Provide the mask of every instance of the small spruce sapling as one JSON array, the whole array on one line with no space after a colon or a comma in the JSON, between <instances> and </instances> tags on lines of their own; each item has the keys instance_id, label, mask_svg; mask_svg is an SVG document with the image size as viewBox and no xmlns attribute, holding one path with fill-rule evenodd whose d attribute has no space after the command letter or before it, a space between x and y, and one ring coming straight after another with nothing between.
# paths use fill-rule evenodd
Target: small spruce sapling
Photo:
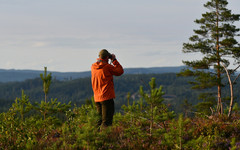
<instances>
[{"instance_id":1,"label":"small spruce sapling","mask_svg":"<svg viewBox=\"0 0 240 150\"><path fill-rule=\"evenodd\" d=\"M20 113L21 118L22 122L24 119L24 115L29 112L32 108L32 105L29 101L29 96L28 98L26 94L25 96L24 90L22 90L22 97L20 98L16 98L15 103L12 104L12 110Z\"/></svg>"},{"instance_id":2,"label":"small spruce sapling","mask_svg":"<svg viewBox=\"0 0 240 150\"><path fill-rule=\"evenodd\" d=\"M47 74L47 67L44 67L44 75L42 74L40 74L40 76L43 82L43 90L45 94L45 104L47 101L47 96L49 92L50 87L52 78L51 73Z\"/></svg>"},{"instance_id":3,"label":"small spruce sapling","mask_svg":"<svg viewBox=\"0 0 240 150\"><path fill-rule=\"evenodd\" d=\"M146 115L150 120L150 136L152 135L152 131L154 122L159 121L165 121L170 119L174 117L174 112L169 112L167 106L164 104L163 103L164 100L163 95L165 94L162 90L162 86L161 86L158 88L156 88L155 78L154 79L153 77L149 83L151 89L150 90L150 94L143 91L143 87L141 85L140 88L140 94L145 101L146 101L148 105L146 109Z\"/></svg>"},{"instance_id":4,"label":"small spruce sapling","mask_svg":"<svg viewBox=\"0 0 240 150\"><path fill-rule=\"evenodd\" d=\"M58 103L57 98L53 100L52 98L50 102L47 101L47 96L49 92L50 87L52 78L51 73L49 74L47 74L47 67L44 67L44 75L42 74L40 74L40 76L43 82L43 89L45 96L45 101L41 101L41 103L36 103L37 106L34 108L39 111L43 116L44 120L46 119L47 115L50 115L55 114L59 112L64 113L71 107L71 102L70 102L67 104L61 104L61 102L59 102Z\"/></svg>"}]
</instances>

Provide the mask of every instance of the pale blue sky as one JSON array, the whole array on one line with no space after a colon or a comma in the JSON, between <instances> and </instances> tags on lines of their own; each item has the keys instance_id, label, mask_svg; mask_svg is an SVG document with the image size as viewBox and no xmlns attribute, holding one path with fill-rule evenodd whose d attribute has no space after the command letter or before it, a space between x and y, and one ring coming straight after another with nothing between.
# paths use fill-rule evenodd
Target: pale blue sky
<instances>
[{"instance_id":1,"label":"pale blue sky","mask_svg":"<svg viewBox=\"0 0 240 150\"><path fill-rule=\"evenodd\" d=\"M95 62L99 52L103 47L115 54L124 68L143 67L182 66L182 60L198 58L198 55L193 55L183 54L181 50L183 42L187 42L189 37L193 34L193 29L199 28L194 22L195 19L199 19L202 13L208 11L202 6L207 0L4 0L0 0L0 50L1 54L0 65L0 69L29 69L42 70L45 65L52 71L89 71L91 64ZM229 8L235 13L240 13L240 0L229 0ZM236 23L237 27L240 28L240 23Z\"/></svg>"}]
</instances>

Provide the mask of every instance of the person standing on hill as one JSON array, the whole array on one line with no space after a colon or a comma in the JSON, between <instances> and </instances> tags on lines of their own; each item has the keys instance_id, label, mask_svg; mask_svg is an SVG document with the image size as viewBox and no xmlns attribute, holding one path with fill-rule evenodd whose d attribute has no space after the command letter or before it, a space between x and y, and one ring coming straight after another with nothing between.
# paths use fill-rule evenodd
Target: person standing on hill
<instances>
[{"instance_id":1,"label":"person standing on hill","mask_svg":"<svg viewBox=\"0 0 240 150\"><path fill-rule=\"evenodd\" d=\"M117 60L115 55L114 54L110 54L106 49L102 49L99 53L99 57L96 62L92 64L91 69L91 77L92 87L94 95L94 98L97 109L97 111L99 115L99 119L97 123L97 124L99 128L102 124L103 127L111 126L112 124L114 112L115 111L114 104L115 93L114 89L113 76L121 76L124 72L123 68L119 62ZM109 64L109 58L112 62L112 64Z\"/></svg>"}]
</instances>

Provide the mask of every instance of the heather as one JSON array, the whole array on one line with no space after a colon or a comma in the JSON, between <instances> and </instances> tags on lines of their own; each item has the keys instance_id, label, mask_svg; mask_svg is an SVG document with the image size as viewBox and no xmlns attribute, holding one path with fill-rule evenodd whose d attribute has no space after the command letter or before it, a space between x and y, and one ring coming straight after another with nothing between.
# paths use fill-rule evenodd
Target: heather
<instances>
[{"instance_id":1,"label":"heather","mask_svg":"<svg viewBox=\"0 0 240 150\"><path fill-rule=\"evenodd\" d=\"M142 87L139 88L140 100L133 101L130 96L127 96L128 105L122 105L122 111L115 113L113 126L99 130L95 127L97 118L95 106L93 99L86 101L85 105L70 107L71 103L66 104L58 102L57 99L48 101L44 100L40 103L31 104L28 97L23 90L22 97L16 99L9 111L0 114L0 145L1 149L239 149L240 147L240 118L238 105L235 104L232 115L230 118L226 114L220 115L216 114L208 115L202 113L198 113L193 116L189 115L193 112L188 111L184 114L177 114L170 110L168 105L164 104L164 98L161 98L164 94L162 86L157 87L154 77L149 83L150 90L144 91Z\"/></svg>"}]
</instances>

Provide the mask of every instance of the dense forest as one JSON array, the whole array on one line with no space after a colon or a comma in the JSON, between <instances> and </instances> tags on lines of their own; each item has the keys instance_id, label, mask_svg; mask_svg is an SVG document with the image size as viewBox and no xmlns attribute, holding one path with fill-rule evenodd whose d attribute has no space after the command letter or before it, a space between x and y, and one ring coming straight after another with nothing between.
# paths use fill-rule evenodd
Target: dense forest
<instances>
[{"instance_id":1,"label":"dense forest","mask_svg":"<svg viewBox=\"0 0 240 150\"><path fill-rule=\"evenodd\" d=\"M165 95L174 104L180 104L184 99L188 98L191 103L196 103L196 94L191 90L186 78L177 78L175 73L171 73L169 74L155 74L143 75L125 75L121 77L116 77L114 83L117 97L115 101L118 108L122 106L122 104L126 104L126 97L129 91L131 95L131 100L138 99L139 95L139 89L140 85L143 85L145 89L149 88L147 84L151 77L156 77L156 82L164 87ZM56 98L62 102L67 102L71 101L73 104L80 105L85 103L86 99L90 99L93 95L90 78L79 78L79 79L68 81L53 81L51 89L49 93L49 97ZM40 78L32 79L22 82L18 82L4 83L0 84L1 109L1 111L8 109L14 101L16 97L21 97L21 92L23 89L29 97L32 102L39 101L43 100L44 96L42 93L42 82Z\"/></svg>"},{"instance_id":2,"label":"dense forest","mask_svg":"<svg viewBox=\"0 0 240 150\"><path fill-rule=\"evenodd\" d=\"M183 112L183 105L186 99L189 104L195 105L200 102L198 95L201 91L192 90L188 82L193 80L191 78L177 77L176 73L166 73L162 74L140 74L124 75L120 77L115 77L114 81L115 85L116 96L115 102L117 111L120 111L122 105L127 103L127 96L129 92L131 96L130 99L131 102L139 100L139 87L143 86L144 90L149 90L150 88L148 84L149 80L153 77L157 78L156 79L156 84L163 86L163 91L166 93L163 95L166 103L170 104L172 110L178 113ZM53 80L49 94L49 98L57 98L61 102L67 103L71 101L74 106L75 103L78 107L83 104L93 96L90 77L89 77L66 81ZM1 100L0 111L2 112L8 110L17 97L21 97L22 89L28 95L31 102L39 102L44 99L44 95L42 91L42 81L41 78L31 79L22 82L18 82L0 83L0 96ZM240 85L236 84L234 90L235 88L235 97L240 97L238 90ZM225 93L225 97L229 97L230 93L227 85L223 92ZM228 103L227 98L225 103Z\"/></svg>"},{"instance_id":3,"label":"dense forest","mask_svg":"<svg viewBox=\"0 0 240 150\"><path fill-rule=\"evenodd\" d=\"M165 97L170 100L174 103L179 103L187 97L193 100L195 95L189 94L193 92L191 92L190 87L187 82L187 78L177 78L175 73L170 73L166 74L148 74L124 75L120 77L117 77L114 79L116 95L117 95L116 100L115 100L119 108L124 104L126 104L126 98L129 91L131 95L131 100L137 100L139 96L139 87L144 85L144 89L149 89L148 82L152 77L156 77L156 82L164 87ZM51 89L49 93L49 97L56 98L62 102L67 102L71 101L73 104L80 105L84 103L87 99L91 99L93 95L90 76L89 77L66 81L62 81L54 80L52 82ZM8 109L14 101L16 97L21 97L21 92L23 89L29 97L32 102L39 101L43 100L44 96L42 93L42 81L40 77L35 79L30 79L23 82L18 82L0 83L0 96L2 105L0 106L2 107L1 111Z\"/></svg>"},{"instance_id":4,"label":"dense forest","mask_svg":"<svg viewBox=\"0 0 240 150\"><path fill-rule=\"evenodd\" d=\"M115 79L116 87L116 91L123 91L118 93L119 97L117 105L121 105L121 112L115 112L113 126L99 130L96 127L97 113L93 99L83 100L82 105L78 104L73 107L71 103L61 102L51 97L60 95L56 94L50 94L58 90L67 99L74 95L70 90L76 91L80 90L79 95L84 95L88 97L87 92L83 92L85 88L91 89L89 78L80 79L71 81L54 81L51 87L49 83L49 87L49 98L44 100L43 95L41 101L34 103L34 96L47 94L46 87L41 87L46 80L36 79L30 80L20 83L10 83L1 85L2 91L6 88L16 94L21 93L12 104L9 109L5 112L0 113L0 145L1 149L239 149L240 134L239 122L240 118L238 105L235 105L231 119L224 114L220 116L216 115L209 116L198 114L189 118L189 114L186 112L178 114L171 110L171 103L175 103L175 107L179 107L176 100L180 97L176 94L183 93L192 93L186 83L186 78L177 78L175 74L155 74L150 75L127 75ZM126 92L134 93L126 96ZM91 90L89 90L89 97L91 97ZM191 94L185 96L190 99ZM191 110L191 108L183 107L187 110ZM159 86L159 82L165 86ZM136 84L140 87L131 86ZM26 93L31 94L31 98ZM71 87L71 90L67 89Z\"/></svg>"}]
</instances>

